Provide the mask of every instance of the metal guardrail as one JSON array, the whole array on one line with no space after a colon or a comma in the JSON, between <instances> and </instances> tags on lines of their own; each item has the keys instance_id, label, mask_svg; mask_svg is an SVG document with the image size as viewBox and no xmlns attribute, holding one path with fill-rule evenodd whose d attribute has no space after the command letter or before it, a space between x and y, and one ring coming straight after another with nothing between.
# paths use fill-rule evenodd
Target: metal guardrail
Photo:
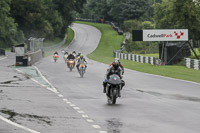
<instances>
[{"instance_id":1,"label":"metal guardrail","mask_svg":"<svg viewBox=\"0 0 200 133\"><path fill-rule=\"evenodd\" d=\"M184 63L187 68L192 68L196 70L200 70L200 60L188 58L184 58Z\"/></svg>"},{"instance_id":2,"label":"metal guardrail","mask_svg":"<svg viewBox=\"0 0 200 133\"><path fill-rule=\"evenodd\" d=\"M43 51L46 51L44 52L49 51L50 51L54 49L58 48L65 44L66 40L65 38L64 40L59 43L56 44L48 47L42 47Z\"/></svg>"}]
</instances>

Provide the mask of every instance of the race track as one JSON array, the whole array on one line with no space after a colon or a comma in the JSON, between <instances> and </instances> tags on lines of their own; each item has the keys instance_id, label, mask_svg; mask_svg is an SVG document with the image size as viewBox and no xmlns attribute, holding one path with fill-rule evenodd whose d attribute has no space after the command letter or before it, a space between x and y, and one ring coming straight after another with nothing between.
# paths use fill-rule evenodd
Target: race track
<instances>
[{"instance_id":1,"label":"race track","mask_svg":"<svg viewBox=\"0 0 200 133\"><path fill-rule=\"evenodd\" d=\"M106 131L109 133L199 133L200 129L200 84L178 80L152 75L126 69L125 72L124 79L127 85L123 88L122 97L117 99L116 105L111 105L107 104L106 96L103 93L102 83L108 65L87 59L88 60L87 71L83 78L80 78L77 70L69 71L61 56L58 61L58 62L54 64L52 57L47 57L38 62L36 65L42 73L64 97L72 102L91 118L94 122L100 126L102 131ZM72 28L75 32L75 38L72 44L68 48L69 52L75 51L83 53L85 55L90 53L97 48L101 35L101 34L96 28L81 24L73 24Z\"/></svg>"}]
</instances>

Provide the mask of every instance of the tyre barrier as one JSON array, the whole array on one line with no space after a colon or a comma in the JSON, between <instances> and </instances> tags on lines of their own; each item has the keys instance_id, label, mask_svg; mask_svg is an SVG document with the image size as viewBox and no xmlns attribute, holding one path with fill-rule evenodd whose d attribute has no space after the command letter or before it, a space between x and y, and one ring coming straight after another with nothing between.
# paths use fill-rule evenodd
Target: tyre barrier
<instances>
[{"instance_id":1,"label":"tyre barrier","mask_svg":"<svg viewBox=\"0 0 200 133\"><path fill-rule=\"evenodd\" d=\"M5 55L5 50L4 49L0 49L0 55Z\"/></svg>"},{"instance_id":2,"label":"tyre barrier","mask_svg":"<svg viewBox=\"0 0 200 133\"><path fill-rule=\"evenodd\" d=\"M137 62L150 64L160 66L161 64L161 63L160 59L154 57L150 57L144 56L133 54L126 54L118 52L114 52L114 57L117 58L127 60L136 61Z\"/></svg>"},{"instance_id":3,"label":"tyre barrier","mask_svg":"<svg viewBox=\"0 0 200 133\"><path fill-rule=\"evenodd\" d=\"M188 58L184 58L184 63L187 68L192 68L196 70L200 70L200 60Z\"/></svg>"}]
</instances>

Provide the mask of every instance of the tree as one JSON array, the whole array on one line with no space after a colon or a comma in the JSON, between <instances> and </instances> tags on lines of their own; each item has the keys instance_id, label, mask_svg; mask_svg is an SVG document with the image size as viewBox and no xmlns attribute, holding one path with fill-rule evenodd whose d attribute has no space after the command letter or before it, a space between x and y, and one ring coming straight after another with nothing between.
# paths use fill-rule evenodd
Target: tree
<instances>
[{"instance_id":1,"label":"tree","mask_svg":"<svg viewBox=\"0 0 200 133\"><path fill-rule=\"evenodd\" d=\"M112 0L110 1L111 7L111 9L109 13L115 20L119 22L123 22L124 20L135 19L140 19L144 14L147 9L148 5L148 1L147 3L146 0Z\"/></svg>"},{"instance_id":2,"label":"tree","mask_svg":"<svg viewBox=\"0 0 200 133\"><path fill-rule=\"evenodd\" d=\"M53 2L55 6L55 10L56 10L61 14L63 21L64 24L62 28L62 34L64 35L66 33L67 27L71 24L74 19L73 16L75 11L76 12L81 13L82 11L83 4L86 3L86 0L53 0Z\"/></svg>"},{"instance_id":3,"label":"tree","mask_svg":"<svg viewBox=\"0 0 200 133\"><path fill-rule=\"evenodd\" d=\"M200 13L199 15L200 10L200 6L197 4L192 0L185 0L184 2L181 0L163 0L162 3L157 3L154 5L155 11L155 17L154 17L156 25L156 28L168 29L172 28L173 29L189 29L189 35L190 39L196 39L194 40L200 39L200 35L199 37L200 31Z\"/></svg>"},{"instance_id":4,"label":"tree","mask_svg":"<svg viewBox=\"0 0 200 133\"><path fill-rule=\"evenodd\" d=\"M18 27L17 22L16 24L14 20L11 16L10 18L10 6L11 0L1 0L0 3L0 21L1 19L0 24L0 47L1 45L5 47L11 46L15 43L22 41L23 41L23 35L22 31L18 30L17 27Z\"/></svg>"}]
</instances>

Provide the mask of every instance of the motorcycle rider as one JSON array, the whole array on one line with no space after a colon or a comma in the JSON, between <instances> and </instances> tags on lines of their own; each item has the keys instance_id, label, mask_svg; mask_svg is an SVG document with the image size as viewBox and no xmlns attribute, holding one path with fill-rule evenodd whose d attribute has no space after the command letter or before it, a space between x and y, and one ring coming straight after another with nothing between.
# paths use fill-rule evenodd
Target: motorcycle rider
<instances>
[{"instance_id":1,"label":"motorcycle rider","mask_svg":"<svg viewBox=\"0 0 200 133\"><path fill-rule=\"evenodd\" d=\"M77 69L79 71L79 67L82 61L85 64L85 71L87 67L87 65L86 66L87 62L81 53L80 58L78 58L77 65L76 65ZM86 63L86 64L85 63Z\"/></svg>"},{"instance_id":2,"label":"motorcycle rider","mask_svg":"<svg viewBox=\"0 0 200 133\"><path fill-rule=\"evenodd\" d=\"M122 74L124 74L124 68L122 64L119 59L120 58L115 58L114 61L109 65L112 66L116 60L119 62L119 66L122 70Z\"/></svg>"},{"instance_id":3,"label":"motorcycle rider","mask_svg":"<svg viewBox=\"0 0 200 133\"><path fill-rule=\"evenodd\" d=\"M76 58L76 52L74 51L72 53Z\"/></svg>"},{"instance_id":4,"label":"motorcycle rider","mask_svg":"<svg viewBox=\"0 0 200 133\"><path fill-rule=\"evenodd\" d=\"M66 50L63 57L66 64L67 61L68 53Z\"/></svg>"},{"instance_id":5,"label":"motorcycle rider","mask_svg":"<svg viewBox=\"0 0 200 133\"><path fill-rule=\"evenodd\" d=\"M81 53L79 52L76 56L77 59L80 57Z\"/></svg>"},{"instance_id":6,"label":"motorcycle rider","mask_svg":"<svg viewBox=\"0 0 200 133\"><path fill-rule=\"evenodd\" d=\"M103 88L103 93L106 93L106 89L107 83L110 77L110 75L115 74L117 74L120 78L121 79L122 79L122 75L124 73L124 69L122 64L120 63L118 59L115 59L109 67L106 74L106 78L104 82L103 80L103 86L104 90ZM122 83L121 90L125 84L126 83L122 80L121 80L122 82Z\"/></svg>"},{"instance_id":7,"label":"motorcycle rider","mask_svg":"<svg viewBox=\"0 0 200 133\"><path fill-rule=\"evenodd\" d=\"M58 52L56 51L55 50L54 55L58 55Z\"/></svg>"},{"instance_id":8,"label":"motorcycle rider","mask_svg":"<svg viewBox=\"0 0 200 133\"><path fill-rule=\"evenodd\" d=\"M70 59L74 60L75 58L75 56L71 53L70 53L67 58L68 60L72 60Z\"/></svg>"},{"instance_id":9,"label":"motorcycle rider","mask_svg":"<svg viewBox=\"0 0 200 133\"><path fill-rule=\"evenodd\" d=\"M75 59L75 57L71 52L67 57L68 62L70 60L76 60ZM69 68L69 63L67 63L67 64ZM74 65L75 65L75 61L74 61Z\"/></svg>"}]
</instances>

